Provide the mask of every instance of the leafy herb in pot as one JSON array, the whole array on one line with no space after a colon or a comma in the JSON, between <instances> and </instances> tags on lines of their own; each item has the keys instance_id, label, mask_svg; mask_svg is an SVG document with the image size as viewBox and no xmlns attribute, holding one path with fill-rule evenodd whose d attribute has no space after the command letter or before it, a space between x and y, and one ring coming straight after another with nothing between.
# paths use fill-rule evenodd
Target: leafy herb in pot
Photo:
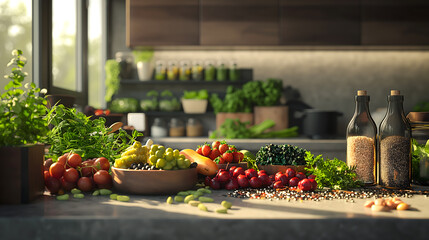
<instances>
[{"instance_id":1,"label":"leafy herb in pot","mask_svg":"<svg viewBox=\"0 0 429 240\"><path fill-rule=\"evenodd\" d=\"M46 94L46 89L37 88L34 83L28 83L23 86L23 82L28 73L22 71L27 61L21 50L13 50L12 53L13 56L7 67L13 66L10 74L4 77L11 80L5 87L6 92L1 95L0 108L0 146L13 146L38 143L43 142L46 134L49 130L46 115L49 112L46 106L47 102L44 97L39 96L39 94Z\"/></svg>"},{"instance_id":2,"label":"leafy herb in pot","mask_svg":"<svg viewBox=\"0 0 429 240\"><path fill-rule=\"evenodd\" d=\"M149 62L152 58L154 54L154 51L150 49L145 49L147 50L136 50L132 51L134 58L136 63L141 62Z\"/></svg>"},{"instance_id":3,"label":"leafy herb in pot","mask_svg":"<svg viewBox=\"0 0 429 240\"><path fill-rule=\"evenodd\" d=\"M239 112L252 113L253 107L251 103L246 95L243 90L236 88L233 86L228 86L224 100L220 99L217 94L212 94L210 97L210 102L213 107L216 114L222 112L227 112L234 113Z\"/></svg>"},{"instance_id":4,"label":"leafy herb in pot","mask_svg":"<svg viewBox=\"0 0 429 240\"><path fill-rule=\"evenodd\" d=\"M105 98L106 102L110 102L112 100L112 96L117 93L119 89L120 81L119 77L120 71L120 63L115 60L111 59L110 59L106 61L105 65L106 81L105 79L106 89Z\"/></svg>"},{"instance_id":5,"label":"leafy herb in pot","mask_svg":"<svg viewBox=\"0 0 429 240\"><path fill-rule=\"evenodd\" d=\"M182 97L184 99L195 99L204 100L208 99L209 95L207 90L205 89L201 89L203 90L195 91L184 91L184 93Z\"/></svg>"},{"instance_id":6,"label":"leafy herb in pot","mask_svg":"<svg viewBox=\"0 0 429 240\"><path fill-rule=\"evenodd\" d=\"M244 94L248 97L248 101L252 103L255 106L272 106L278 104L282 93L283 88L283 84L282 80L274 79L268 79L265 81L250 81L243 85L243 90Z\"/></svg>"},{"instance_id":7,"label":"leafy herb in pot","mask_svg":"<svg viewBox=\"0 0 429 240\"><path fill-rule=\"evenodd\" d=\"M429 140L424 144L420 144L414 139L412 139L412 177L413 181L422 184L428 185L429 183Z\"/></svg>"},{"instance_id":8,"label":"leafy herb in pot","mask_svg":"<svg viewBox=\"0 0 429 240\"><path fill-rule=\"evenodd\" d=\"M154 90L150 91L145 95L149 98L140 100L140 109L143 111L156 111L158 108L158 92Z\"/></svg>"}]
</instances>

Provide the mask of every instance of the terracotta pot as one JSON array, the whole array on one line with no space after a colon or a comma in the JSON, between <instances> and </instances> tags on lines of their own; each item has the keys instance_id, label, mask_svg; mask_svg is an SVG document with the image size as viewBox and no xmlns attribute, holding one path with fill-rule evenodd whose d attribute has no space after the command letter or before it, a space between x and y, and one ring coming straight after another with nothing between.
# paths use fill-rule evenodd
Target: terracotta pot
<instances>
[{"instance_id":1,"label":"terracotta pot","mask_svg":"<svg viewBox=\"0 0 429 240\"><path fill-rule=\"evenodd\" d=\"M297 172L301 172L305 173L305 165L296 165L298 166L292 165L258 165L259 170L265 170L269 176L270 175L276 174L279 171L284 173L287 170L285 169L291 168L295 170Z\"/></svg>"},{"instance_id":2,"label":"terracotta pot","mask_svg":"<svg viewBox=\"0 0 429 240\"><path fill-rule=\"evenodd\" d=\"M254 121L253 120L253 113L219 113L217 114L216 115L216 127L218 130L223 123L224 123L225 119L238 119L242 122L246 122L246 121L250 122L250 125L253 125Z\"/></svg>"},{"instance_id":3,"label":"terracotta pot","mask_svg":"<svg viewBox=\"0 0 429 240\"><path fill-rule=\"evenodd\" d=\"M289 127L289 117L288 107L286 106L255 106L254 109L254 124L258 124L263 122L268 119L272 120L276 123L275 126L267 130L270 131L277 130L281 130Z\"/></svg>"},{"instance_id":4,"label":"terracotta pot","mask_svg":"<svg viewBox=\"0 0 429 240\"><path fill-rule=\"evenodd\" d=\"M180 170L139 170L123 169L112 167L113 184L115 189L122 192L133 194L151 195L164 194L173 194L180 191L192 189L197 182L197 168L192 168Z\"/></svg>"},{"instance_id":5,"label":"terracotta pot","mask_svg":"<svg viewBox=\"0 0 429 240\"><path fill-rule=\"evenodd\" d=\"M28 203L34 200L43 194L44 188L43 166L44 160L44 145L31 145L8 147L0 147L0 161L2 165L0 169L0 204L19 204Z\"/></svg>"}]
</instances>

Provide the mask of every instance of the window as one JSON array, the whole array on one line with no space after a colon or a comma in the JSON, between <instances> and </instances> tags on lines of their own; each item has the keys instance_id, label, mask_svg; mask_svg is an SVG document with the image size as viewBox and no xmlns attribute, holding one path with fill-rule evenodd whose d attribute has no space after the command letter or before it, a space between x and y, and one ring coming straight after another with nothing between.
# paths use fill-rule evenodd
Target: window
<instances>
[{"instance_id":1,"label":"window","mask_svg":"<svg viewBox=\"0 0 429 240\"><path fill-rule=\"evenodd\" d=\"M11 70L6 66L12 56L11 55L13 49L21 49L27 59L27 63L24 69L28 74L25 82L30 82L32 79L32 8L32 0L0 0L0 29L2 29L2 34L0 34L0 70L1 74L0 87L0 93L4 92L4 86L9 82L2 77Z\"/></svg>"}]
</instances>

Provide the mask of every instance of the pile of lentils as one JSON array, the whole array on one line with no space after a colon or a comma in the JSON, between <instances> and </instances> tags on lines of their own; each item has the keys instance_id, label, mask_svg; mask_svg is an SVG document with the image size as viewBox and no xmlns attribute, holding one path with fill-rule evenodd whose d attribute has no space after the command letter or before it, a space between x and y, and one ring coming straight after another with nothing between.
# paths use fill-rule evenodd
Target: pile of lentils
<instances>
[{"instance_id":1,"label":"pile of lentils","mask_svg":"<svg viewBox=\"0 0 429 240\"><path fill-rule=\"evenodd\" d=\"M409 198L415 195L425 195L425 197L429 197L429 191L401 190L395 190L379 188L367 188L348 191L342 190L323 190L312 192L305 192L286 189L281 190L272 188L256 189L246 188L248 189L242 189L236 190L228 194L229 197L241 198L273 200L302 201L306 200L315 201L341 199L347 202L354 202L354 199L366 199L396 197L405 198Z\"/></svg>"}]
</instances>

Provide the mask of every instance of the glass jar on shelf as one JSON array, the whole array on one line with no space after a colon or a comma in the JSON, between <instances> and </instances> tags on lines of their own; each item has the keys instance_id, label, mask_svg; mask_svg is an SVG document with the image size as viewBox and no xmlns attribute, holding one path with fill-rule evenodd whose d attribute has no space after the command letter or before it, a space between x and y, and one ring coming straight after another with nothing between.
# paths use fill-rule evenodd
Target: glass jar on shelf
<instances>
[{"instance_id":1,"label":"glass jar on shelf","mask_svg":"<svg viewBox=\"0 0 429 240\"><path fill-rule=\"evenodd\" d=\"M215 75L216 69L212 61L209 60L205 62L205 70L204 68L205 81L214 81L215 79Z\"/></svg>"},{"instance_id":2,"label":"glass jar on shelf","mask_svg":"<svg viewBox=\"0 0 429 240\"><path fill-rule=\"evenodd\" d=\"M410 188L411 180L411 164L412 154L411 149L412 145L411 134L411 126L404 113L403 106L404 96L400 95L400 91L393 89L388 97L388 106L386 114L380 125L379 140L379 184L383 187L398 189L405 189Z\"/></svg>"},{"instance_id":3,"label":"glass jar on shelf","mask_svg":"<svg viewBox=\"0 0 429 240\"><path fill-rule=\"evenodd\" d=\"M219 81L227 81L227 72L228 70L224 62L223 61L219 61L218 66L217 64L217 69L216 74L218 82Z\"/></svg>"},{"instance_id":4,"label":"glass jar on shelf","mask_svg":"<svg viewBox=\"0 0 429 240\"><path fill-rule=\"evenodd\" d=\"M170 80L177 80L178 78L179 73L179 69L177 65L176 61L170 61L168 62L167 79Z\"/></svg>"},{"instance_id":5,"label":"glass jar on shelf","mask_svg":"<svg viewBox=\"0 0 429 240\"><path fill-rule=\"evenodd\" d=\"M169 136L172 137L181 137L185 135L185 128L184 124L180 119L176 118L171 118L170 122L169 131Z\"/></svg>"},{"instance_id":6,"label":"glass jar on shelf","mask_svg":"<svg viewBox=\"0 0 429 240\"><path fill-rule=\"evenodd\" d=\"M377 128L370 114L369 105L370 97L368 96L366 91L359 90L355 99L356 104L354 114L347 127L347 165L351 167L356 167L357 178L365 184L370 185L376 184L376 146Z\"/></svg>"},{"instance_id":7,"label":"glass jar on shelf","mask_svg":"<svg viewBox=\"0 0 429 240\"><path fill-rule=\"evenodd\" d=\"M179 80L183 81L187 81L191 79L191 69L189 65L188 61L181 61L180 64L179 76Z\"/></svg>"},{"instance_id":8,"label":"glass jar on shelf","mask_svg":"<svg viewBox=\"0 0 429 240\"><path fill-rule=\"evenodd\" d=\"M198 137L203 135L203 127L201 123L198 119L194 118L189 118L186 125L186 136L189 137Z\"/></svg>"},{"instance_id":9,"label":"glass jar on shelf","mask_svg":"<svg viewBox=\"0 0 429 240\"><path fill-rule=\"evenodd\" d=\"M200 81L203 80L203 67L200 61L196 61L193 63L192 70L192 79L196 81Z\"/></svg>"},{"instance_id":10,"label":"glass jar on shelf","mask_svg":"<svg viewBox=\"0 0 429 240\"><path fill-rule=\"evenodd\" d=\"M159 118L155 118L153 123L151 127L151 136L154 137L167 137L168 133L167 132L167 125L163 119Z\"/></svg>"},{"instance_id":11,"label":"glass jar on shelf","mask_svg":"<svg viewBox=\"0 0 429 240\"><path fill-rule=\"evenodd\" d=\"M115 55L116 61L119 62L120 68L120 72L119 74L122 79L130 79L132 76L132 72L134 61L134 60L133 56L131 52L117 52Z\"/></svg>"},{"instance_id":12,"label":"glass jar on shelf","mask_svg":"<svg viewBox=\"0 0 429 240\"><path fill-rule=\"evenodd\" d=\"M155 79L158 80L165 80L166 74L166 70L164 62L165 61L159 60L157 62L156 60L155 75Z\"/></svg>"},{"instance_id":13,"label":"glass jar on shelf","mask_svg":"<svg viewBox=\"0 0 429 240\"><path fill-rule=\"evenodd\" d=\"M240 72L238 68L237 63L235 61L231 61L230 65L229 74L229 80L232 81L239 81L240 79Z\"/></svg>"}]
</instances>

